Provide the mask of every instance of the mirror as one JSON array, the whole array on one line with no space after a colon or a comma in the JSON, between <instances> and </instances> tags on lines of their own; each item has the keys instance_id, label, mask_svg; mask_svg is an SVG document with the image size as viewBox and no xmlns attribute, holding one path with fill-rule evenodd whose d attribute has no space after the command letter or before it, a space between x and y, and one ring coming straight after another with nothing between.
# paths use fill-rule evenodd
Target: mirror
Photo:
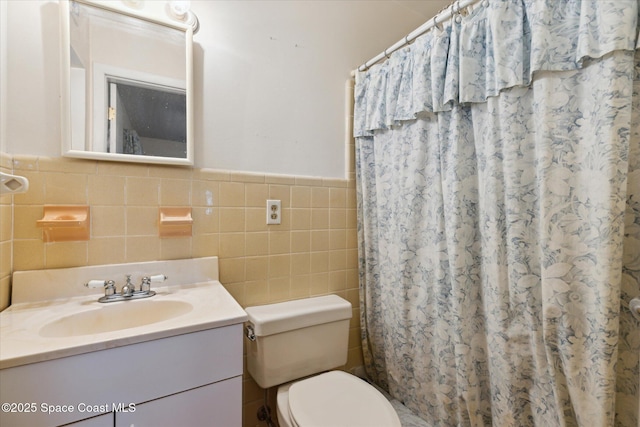
<instances>
[{"instance_id":1,"label":"mirror","mask_svg":"<svg viewBox=\"0 0 640 427\"><path fill-rule=\"evenodd\" d=\"M62 30L62 148L64 156L90 159L184 165L193 165L192 99L192 28L186 25L150 17L141 10L126 8L126 2L116 7L117 3L94 0L70 0L60 2ZM141 2L157 6L158 2Z\"/></svg>"}]
</instances>

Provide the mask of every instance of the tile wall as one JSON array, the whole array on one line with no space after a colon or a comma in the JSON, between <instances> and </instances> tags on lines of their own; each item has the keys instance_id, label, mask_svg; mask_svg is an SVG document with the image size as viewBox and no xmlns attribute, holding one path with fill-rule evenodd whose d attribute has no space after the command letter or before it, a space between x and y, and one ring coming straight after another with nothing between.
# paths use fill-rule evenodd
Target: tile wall
<instances>
[{"instance_id":1,"label":"tile wall","mask_svg":"<svg viewBox=\"0 0 640 427\"><path fill-rule=\"evenodd\" d=\"M7 306L11 271L218 255L220 264L220 280L243 307L333 293L348 299L355 308L351 329L347 370L362 364L359 328L355 187L353 179L346 180L224 172L211 170L54 158L2 155L0 165L3 171L27 177L31 183L28 193L0 197L1 307ZM88 204L91 209L91 240L79 242L42 243L42 230L35 226L46 204ZM157 225L158 206L191 206L194 223L192 237L159 239ZM244 390L244 426L260 425L255 414L263 399L263 392L245 373ZM283 212L281 225L266 225L266 199L281 199Z\"/></svg>"},{"instance_id":2,"label":"tile wall","mask_svg":"<svg viewBox=\"0 0 640 427\"><path fill-rule=\"evenodd\" d=\"M12 196L8 195L0 195L0 311L10 304L10 291L12 252ZM11 159L8 155L0 152L0 171L10 174L12 170Z\"/></svg>"}]
</instances>

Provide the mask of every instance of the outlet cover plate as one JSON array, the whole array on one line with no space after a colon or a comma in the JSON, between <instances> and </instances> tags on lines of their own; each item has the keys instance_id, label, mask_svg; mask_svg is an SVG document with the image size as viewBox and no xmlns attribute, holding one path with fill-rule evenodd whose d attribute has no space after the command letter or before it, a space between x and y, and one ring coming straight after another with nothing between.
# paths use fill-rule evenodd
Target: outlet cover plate
<instances>
[{"instance_id":1,"label":"outlet cover plate","mask_svg":"<svg viewBox=\"0 0 640 427\"><path fill-rule=\"evenodd\" d=\"M281 208L281 200L273 200L269 199L267 202L266 210L267 224L281 224L281 217L282 213Z\"/></svg>"}]
</instances>

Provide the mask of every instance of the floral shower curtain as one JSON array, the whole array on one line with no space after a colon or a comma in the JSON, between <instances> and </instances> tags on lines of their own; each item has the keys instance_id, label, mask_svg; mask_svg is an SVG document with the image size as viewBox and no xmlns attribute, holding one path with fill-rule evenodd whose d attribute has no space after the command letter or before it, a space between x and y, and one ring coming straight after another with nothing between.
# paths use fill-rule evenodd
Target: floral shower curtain
<instances>
[{"instance_id":1,"label":"floral shower curtain","mask_svg":"<svg viewBox=\"0 0 640 427\"><path fill-rule=\"evenodd\" d=\"M637 0L489 0L425 35L356 78L354 127L358 194L362 337L367 374L432 426L638 426L640 326L628 309L628 300L640 294L640 44L638 37L639 8Z\"/></svg>"}]
</instances>

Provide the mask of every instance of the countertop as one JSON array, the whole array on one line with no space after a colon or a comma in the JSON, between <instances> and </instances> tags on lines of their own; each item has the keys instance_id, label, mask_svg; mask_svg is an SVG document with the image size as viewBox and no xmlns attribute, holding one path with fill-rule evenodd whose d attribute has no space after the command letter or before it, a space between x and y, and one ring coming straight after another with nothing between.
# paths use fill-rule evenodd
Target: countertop
<instances>
[{"instance_id":1,"label":"countertop","mask_svg":"<svg viewBox=\"0 0 640 427\"><path fill-rule=\"evenodd\" d=\"M119 302L99 303L95 295L39 301L33 301L14 304L0 313L0 369L7 368L132 344L241 323L247 320L247 315L241 307L218 281L213 280L186 285L155 286L156 296L144 299ZM135 304L139 301L168 301L179 300L190 304L194 307L188 312L173 318L146 325L88 335L57 337L43 337L38 333L46 325L68 315L93 310L108 310L111 304Z\"/></svg>"}]
</instances>

